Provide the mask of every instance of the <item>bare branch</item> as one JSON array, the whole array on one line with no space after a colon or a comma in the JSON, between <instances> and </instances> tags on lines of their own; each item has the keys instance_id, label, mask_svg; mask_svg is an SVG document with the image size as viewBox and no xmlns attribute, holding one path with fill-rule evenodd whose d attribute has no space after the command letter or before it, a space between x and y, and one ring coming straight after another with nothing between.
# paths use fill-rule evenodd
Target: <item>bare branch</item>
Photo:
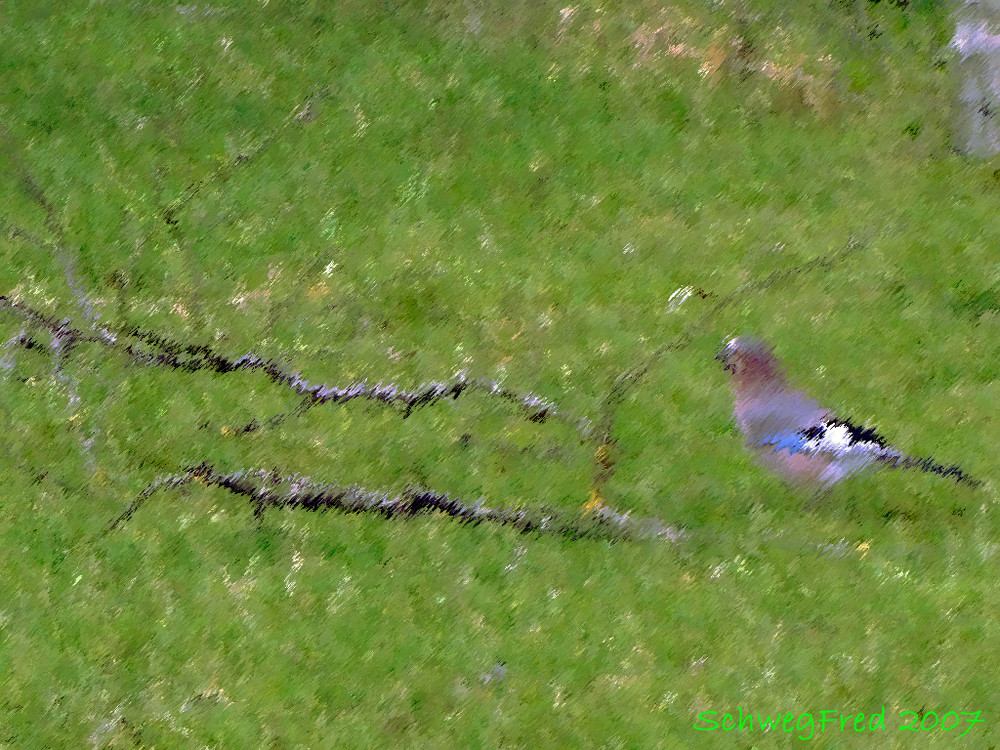
<instances>
[{"instance_id":1,"label":"bare branch","mask_svg":"<svg viewBox=\"0 0 1000 750\"><path fill-rule=\"evenodd\" d=\"M318 482L300 475L281 475L276 470L252 469L226 474L219 473L210 465L203 463L177 474L161 477L150 483L119 517L109 524L105 533L111 532L127 521L159 490L179 487L194 481L211 486L218 486L249 499L258 517L268 508L297 508L321 512L335 510L346 513L370 513L390 519L408 518L431 513L440 513L466 524L490 523L514 528L523 533L561 536L576 539L589 538L627 541L653 539L676 543L684 538L684 532L652 518L636 518L605 508L591 514L548 508L493 508L485 506L482 501L470 504L442 493L422 488L409 487L396 494L384 491L372 491L357 485L343 486Z\"/></svg>"},{"instance_id":2,"label":"bare branch","mask_svg":"<svg viewBox=\"0 0 1000 750\"><path fill-rule=\"evenodd\" d=\"M408 487L399 492L373 491L355 484L347 486L319 482L299 474L285 475L274 469L252 468L223 475L206 462L177 473L159 477L148 484L130 505L90 541L95 541L112 533L126 523L159 491L179 488L193 482L218 487L248 499L258 518L268 509L294 508L323 513L331 510L351 514L367 513L393 520L402 520L437 513L468 525L493 524L540 536L555 536L576 540L586 539L629 542L644 541L664 542L680 550L682 543L719 544L727 550L733 541L728 535L709 529L693 530L669 525L656 518L637 517L605 507L586 513L558 508L490 508L480 501L468 503L444 493L418 487ZM764 529L745 538L745 544L785 549L796 554L817 555L826 559L863 558L869 551L869 544L851 542L843 538L830 542L787 536L779 531ZM912 548L899 548L890 554L912 553Z\"/></svg>"},{"instance_id":3,"label":"bare branch","mask_svg":"<svg viewBox=\"0 0 1000 750\"><path fill-rule=\"evenodd\" d=\"M116 334L102 328L97 335L85 333L69 326L69 321L46 317L23 303L0 295L0 312L6 311L17 315L27 322L50 331L54 337L67 340L67 345L72 346L79 342L97 343L125 354L137 363L193 372L206 369L222 374L243 370L261 370L276 384L284 385L307 399L297 410L297 414L313 406L329 403L340 404L359 398L403 407L405 419L415 410L449 398L456 399L465 391L483 393L516 404L532 422L543 422L550 419L572 425L585 439L590 436L591 422L588 418L561 411L554 403L531 392L518 392L503 386L498 380L486 378L470 379L465 371L461 371L447 381L428 381L414 389L406 390L394 383L353 382L345 388L307 381L298 373L284 369L271 359L265 359L250 352L235 360L216 354L209 346L180 344L165 337L133 326ZM132 343L119 340L126 337L137 339L158 348L160 352L144 351ZM259 425L252 423L241 431L250 432L259 429ZM274 424L279 424L287 417L277 414Z\"/></svg>"}]
</instances>

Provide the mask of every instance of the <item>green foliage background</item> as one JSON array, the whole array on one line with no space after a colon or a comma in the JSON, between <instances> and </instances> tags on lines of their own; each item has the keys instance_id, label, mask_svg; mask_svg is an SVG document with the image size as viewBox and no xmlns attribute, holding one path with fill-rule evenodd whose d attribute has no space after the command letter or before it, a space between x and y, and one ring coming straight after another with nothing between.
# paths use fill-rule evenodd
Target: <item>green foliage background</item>
<instances>
[{"instance_id":1,"label":"green foliage background","mask_svg":"<svg viewBox=\"0 0 1000 750\"><path fill-rule=\"evenodd\" d=\"M737 735L694 730L699 711L818 712L984 711L968 747L995 736L997 527L993 484L975 493L930 475L891 473L852 478L814 508L751 463L731 422L727 383L711 358L723 337L748 330L774 342L796 380L846 415L875 424L896 444L989 479L996 468L1000 163L968 161L948 150L953 69L947 8L936 3L704 2L594 4L421 2L39 3L9 0L0 12L1 291L47 313L83 321L56 246L63 248L102 321L119 330L133 323L237 357L249 351L276 358L312 380L341 385L363 378L413 385L466 369L596 416L613 379L665 345L683 343L658 360L615 413L615 473L604 490L607 504L691 529L684 544L571 542L429 517L408 522L271 510L258 523L238 497L197 485L155 496L124 528L91 541L154 477L205 459L226 470L265 465L345 484L397 488L412 482L501 505L582 507L592 484L594 455L569 427L526 422L510 407L473 394L400 417L371 403L317 408L274 429L234 437L231 428L293 408L296 398L257 372L216 376L136 367L101 347L80 345L57 374L42 351L10 350L17 362L0 387L0 743L7 747L362 747L375 746L768 747L799 743L797 731ZM823 746L955 747L954 732L900 733L896 719L878 736L825 729ZM29 171L44 192L48 213L23 182ZM683 287L704 291L677 306L669 297ZM4 317L0 337L16 336L21 322Z\"/></svg>"}]
</instances>

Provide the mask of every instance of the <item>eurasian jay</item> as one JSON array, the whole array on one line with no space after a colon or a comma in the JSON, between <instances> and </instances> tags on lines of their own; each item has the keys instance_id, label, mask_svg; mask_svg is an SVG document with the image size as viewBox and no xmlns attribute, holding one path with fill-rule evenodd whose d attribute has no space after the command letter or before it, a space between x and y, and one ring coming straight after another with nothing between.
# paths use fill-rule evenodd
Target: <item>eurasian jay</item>
<instances>
[{"instance_id":1,"label":"eurasian jay","mask_svg":"<svg viewBox=\"0 0 1000 750\"><path fill-rule=\"evenodd\" d=\"M748 448L755 453L761 463L794 485L806 488L828 488L838 481L872 465L894 468L916 468L950 477L974 487L982 483L972 479L956 466L946 467L932 460L909 457L894 449L872 429L859 427L847 420L839 419L803 392L790 386L770 346L763 341L746 336L729 340L716 357L730 374L734 396L734 413L736 424L745 436Z\"/></svg>"}]
</instances>

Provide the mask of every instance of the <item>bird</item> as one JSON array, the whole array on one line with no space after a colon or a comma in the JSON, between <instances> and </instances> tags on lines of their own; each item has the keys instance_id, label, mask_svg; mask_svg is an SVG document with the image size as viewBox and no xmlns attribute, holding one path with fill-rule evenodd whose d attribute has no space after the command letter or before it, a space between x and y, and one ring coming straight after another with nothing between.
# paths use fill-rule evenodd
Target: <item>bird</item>
<instances>
[{"instance_id":1,"label":"bird","mask_svg":"<svg viewBox=\"0 0 1000 750\"><path fill-rule=\"evenodd\" d=\"M956 466L944 466L933 459L912 457L894 448L873 429L856 425L849 420L839 418L803 391L790 385L772 347L764 340L749 336L738 336L727 341L716 357L730 375L733 393L735 422L745 438L747 446L759 462L790 484L804 489L827 490L838 482L868 468L914 468L952 478L957 482L974 488L982 484Z\"/></svg>"}]
</instances>

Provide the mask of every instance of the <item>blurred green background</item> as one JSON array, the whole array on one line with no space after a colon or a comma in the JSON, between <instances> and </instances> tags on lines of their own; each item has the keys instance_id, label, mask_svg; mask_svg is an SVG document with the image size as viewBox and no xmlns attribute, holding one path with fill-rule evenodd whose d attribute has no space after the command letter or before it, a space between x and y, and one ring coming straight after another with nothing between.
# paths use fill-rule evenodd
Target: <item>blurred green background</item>
<instances>
[{"instance_id":1,"label":"blurred green background","mask_svg":"<svg viewBox=\"0 0 1000 750\"><path fill-rule=\"evenodd\" d=\"M653 4L263 2L210 5L139 2L5 3L0 24L0 294L83 328L87 304L119 336L132 324L236 359L251 350L317 382L392 381L409 388L465 369L598 419L614 378L652 360L614 413L614 474L602 489L608 506L690 529L685 543L568 541L431 517L408 521L271 509L257 522L244 499L197 484L155 495L129 523L104 538L95 535L153 479L205 459L224 472L258 465L338 483L391 489L414 483L499 505L583 507L595 476L594 449L565 424L528 422L511 405L471 393L408 417L369 402L319 406L274 428L234 436L234 427L293 409L299 399L258 372L215 375L136 366L115 350L83 342L55 364L45 334L4 311L0 461L0 743L5 747L767 747L799 744L805 731L697 732L698 713L887 713L885 732L854 734L828 726L810 740L831 747L953 747L958 730L900 731L899 712L984 711L964 742L981 747L995 734L997 527L993 484L975 493L933 475L901 472L854 477L813 507L753 464L730 420L730 391L712 356L726 336L749 331L774 342L794 380L845 416L875 425L896 445L990 479L997 462L1000 160L970 161L950 151L948 125L955 89L948 6L932 2L688 2ZM35 350L9 343L24 331L40 340Z\"/></svg>"}]
</instances>

